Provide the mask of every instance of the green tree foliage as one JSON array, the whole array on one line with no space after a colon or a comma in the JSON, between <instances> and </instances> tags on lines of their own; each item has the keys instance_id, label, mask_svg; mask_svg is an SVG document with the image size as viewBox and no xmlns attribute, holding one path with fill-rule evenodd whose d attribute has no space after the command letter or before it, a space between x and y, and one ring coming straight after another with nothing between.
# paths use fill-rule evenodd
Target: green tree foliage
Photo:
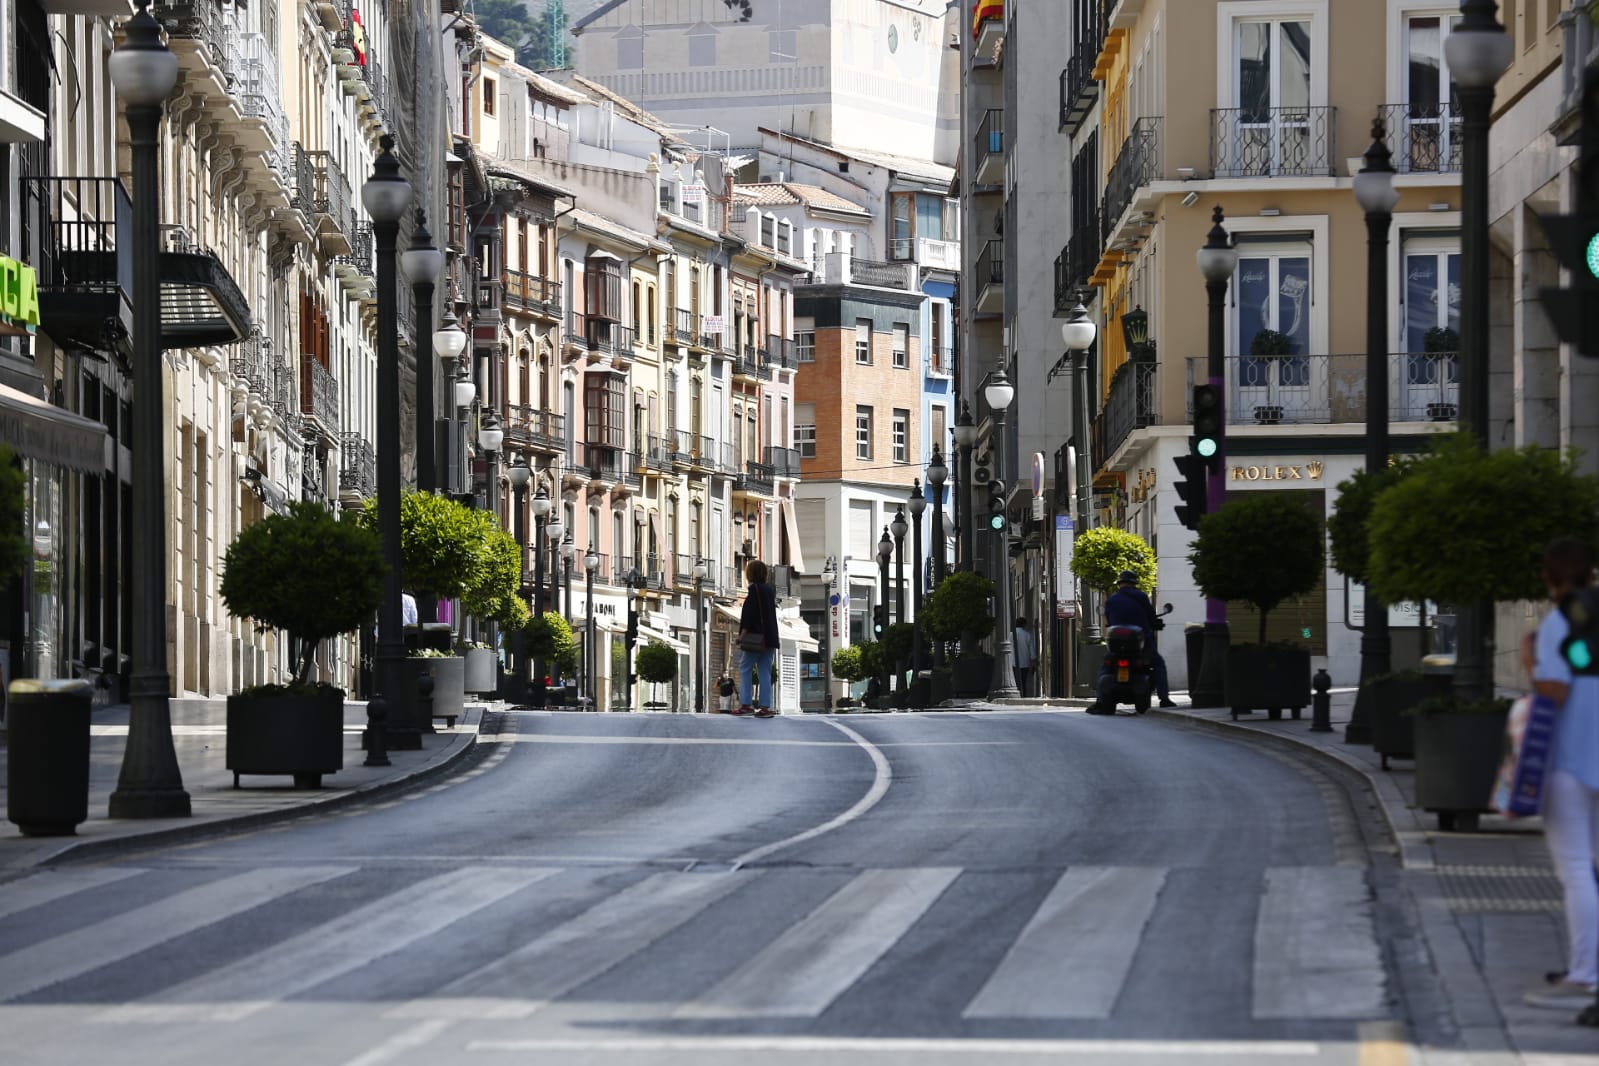
<instances>
[{"instance_id":1,"label":"green tree foliage","mask_svg":"<svg viewBox=\"0 0 1599 1066\"><path fill-rule=\"evenodd\" d=\"M1369 528L1369 583L1385 603L1430 600L1450 604L1537 599L1545 595L1539 575L1543 547L1558 536L1573 536L1599 547L1599 478L1578 473L1574 456L1538 447L1481 452L1465 434L1446 439L1430 454L1416 463L1413 474L1379 494L1373 506Z\"/></svg>"},{"instance_id":2,"label":"green tree foliage","mask_svg":"<svg viewBox=\"0 0 1599 1066\"><path fill-rule=\"evenodd\" d=\"M1407 456L1396 458L1386 467L1375 472L1362 470L1337 485L1338 493L1327 528L1331 556L1334 568L1354 581L1364 583L1369 579L1370 540L1369 535L1372 511L1376 498L1388 488L1399 483L1413 471L1417 457Z\"/></svg>"},{"instance_id":3,"label":"green tree foliage","mask_svg":"<svg viewBox=\"0 0 1599 1066\"><path fill-rule=\"evenodd\" d=\"M0 588L21 574L29 556L30 546L26 534L26 478L13 450L0 443Z\"/></svg>"},{"instance_id":4,"label":"green tree foliage","mask_svg":"<svg viewBox=\"0 0 1599 1066\"><path fill-rule=\"evenodd\" d=\"M867 641L859 645L864 678L879 677L889 671L885 645L880 641Z\"/></svg>"},{"instance_id":5,"label":"green tree foliage","mask_svg":"<svg viewBox=\"0 0 1599 1066\"><path fill-rule=\"evenodd\" d=\"M637 671L640 678L653 684L669 683L676 675L678 664L678 654L669 646L660 640L652 640L637 652Z\"/></svg>"},{"instance_id":6,"label":"green tree foliage","mask_svg":"<svg viewBox=\"0 0 1599 1066\"><path fill-rule=\"evenodd\" d=\"M233 616L251 619L258 627L287 632L302 642L302 659L294 683L308 685L317 642L354 630L369 621L379 605L385 568L376 534L356 520L340 520L319 503L295 502L286 515L272 515L242 530L226 551L220 591L225 605Z\"/></svg>"},{"instance_id":7,"label":"green tree foliage","mask_svg":"<svg viewBox=\"0 0 1599 1066\"><path fill-rule=\"evenodd\" d=\"M464 588L461 596L463 608L474 617L493 620L512 628L525 626L530 616L520 593L522 569L522 551L512 536L499 527L494 517L487 512L473 511L482 541L482 565L476 572L474 580Z\"/></svg>"},{"instance_id":8,"label":"green tree foliage","mask_svg":"<svg viewBox=\"0 0 1599 1066\"><path fill-rule=\"evenodd\" d=\"M514 49L517 62L534 69L549 69L557 65L551 59L556 53L551 24L546 11L535 11L533 6L538 0L476 0L474 8L475 17L485 33Z\"/></svg>"},{"instance_id":9,"label":"green tree foliage","mask_svg":"<svg viewBox=\"0 0 1599 1066\"><path fill-rule=\"evenodd\" d=\"M1321 523L1298 497L1281 493L1251 492L1238 495L1203 519L1190 556L1196 585L1207 597L1250 602L1259 612L1259 642L1265 644L1268 613L1285 600L1308 593L1316 587L1326 564Z\"/></svg>"},{"instance_id":10,"label":"green tree foliage","mask_svg":"<svg viewBox=\"0 0 1599 1066\"><path fill-rule=\"evenodd\" d=\"M1109 526L1100 526L1083 531L1076 537L1071 565L1072 573L1093 589L1109 592L1115 590L1120 572L1131 571L1138 577L1138 587L1147 593L1152 593L1156 584L1157 566L1155 553L1143 539L1128 531Z\"/></svg>"},{"instance_id":11,"label":"green tree foliage","mask_svg":"<svg viewBox=\"0 0 1599 1066\"><path fill-rule=\"evenodd\" d=\"M895 623L886 627L880 642L889 663L899 663L909 658L914 643L915 627L909 623Z\"/></svg>"},{"instance_id":12,"label":"green tree foliage","mask_svg":"<svg viewBox=\"0 0 1599 1066\"><path fill-rule=\"evenodd\" d=\"M971 571L958 571L947 575L923 605L923 623L925 631L935 640L944 641L961 640L963 654L975 654L979 643L992 632L995 624L990 605L995 583Z\"/></svg>"},{"instance_id":13,"label":"green tree foliage","mask_svg":"<svg viewBox=\"0 0 1599 1066\"><path fill-rule=\"evenodd\" d=\"M834 677L852 683L863 680L869 676L866 667L861 645L852 645L837 650L832 657L832 673Z\"/></svg>"},{"instance_id":14,"label":"green tree foliage","mask_svg":"<svg viewBox=\"0 0 1599 1066\"><path fill-rule=\"evenodd\" d=\"M528 655L542 659L563 673L569 673L578 667L578 648L570 625L559 612L547 611L530 619L523 631Z\"/></svg>"},{"instance_id":15,"label":"green tree foliage","mask_svg":"<svg viewBox=\"0 0 1599 1066\"><path fill-rule=\"evenodd\" d=\"M483 514L446 497L427 493L409 491L402 493L400 510L402 569L407 590L414 594L442 599L460 598L466 588L482 581L480 572L485 566ZM374 531L377 527L377 500L367 500L359 515L361 523Z\"/></svg>"}]
</instances>

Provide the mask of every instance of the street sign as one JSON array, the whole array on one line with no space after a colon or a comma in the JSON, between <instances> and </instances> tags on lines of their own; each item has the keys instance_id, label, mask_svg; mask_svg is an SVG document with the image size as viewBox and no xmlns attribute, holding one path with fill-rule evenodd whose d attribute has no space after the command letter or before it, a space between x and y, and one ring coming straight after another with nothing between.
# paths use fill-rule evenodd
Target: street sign
<instances>
[{"instance_id":1,"label":"street sign","mask_svg":"<svg viewBox=\"0 0 1599 1066\"><path fill-rule=\"evenodd\" d=\"M1075 617L1076 605L1075 599L1076 585L1071 569L1074 551L1074 524L1071 515L1056 515L1055 533L1056 537L1056 567L1054 596L1058 617L1065 618Z\"/></svg>"}]
</instances>

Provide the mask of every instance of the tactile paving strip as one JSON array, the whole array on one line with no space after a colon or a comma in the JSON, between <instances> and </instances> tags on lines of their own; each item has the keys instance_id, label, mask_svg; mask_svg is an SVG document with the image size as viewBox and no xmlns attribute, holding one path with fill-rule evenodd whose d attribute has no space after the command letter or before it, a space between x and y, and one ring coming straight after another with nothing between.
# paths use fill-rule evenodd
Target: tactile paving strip
<instances>
[{"instance_id":1,"label":"tactile paving strip","mask_svg":"<svg viewBox=\"0 0 1599 1066\"><path fill-rule=\"evenodd\" d=\"M1559 881L1548 868L1519 866L1439 865L1436 870L1444 900L1450 908L1459 911L1560 911L1563 905L1563 894Z\"/></svg>"}]
</instances>

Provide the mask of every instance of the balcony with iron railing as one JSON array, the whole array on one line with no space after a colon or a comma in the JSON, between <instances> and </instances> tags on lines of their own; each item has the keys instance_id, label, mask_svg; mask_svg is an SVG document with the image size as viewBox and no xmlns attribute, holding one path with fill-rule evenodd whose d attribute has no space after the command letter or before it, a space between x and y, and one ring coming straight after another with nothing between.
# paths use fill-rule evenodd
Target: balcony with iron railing
<instances>
[{"instance_id":1,"label":"balcony with iron railing","mask_svg":"<svg viewBox=\"0 0 1599 1066\"><path fill-rule=\"evenodd\" d=\"M109 325L125 336L133 325L130 298L133 278L132 245L133 212L128 192L119 179L112 177L27 177L23 182L24 260L33 262L37 270L41 325L45 332L62 345L84 345L97 351L107 343Z\"/></svg>"},{"instance_id":2,"label":"balcony with iron railing","mask_svg":"<svg viewBox=\"0 0 1599 1066\"><path fill-rule=\"evenodd\" d=\"M987 110L979 124L974 141L974 159L976 171L976 182L980 185L998 186L1003 180L1005 155L1005 115L1003 109L993 108Z\"/></svg>"},{"instance_id":3,"label":"balcony with iron railing","mask_svg":"<svg viewBox=\"0 0 1599 1066\"><path fill-rule=\"evenodd\" d=\"M1162 119L1158 117L1144 117L1135 122L1107 176L1101 215L1102 238L1109 243L1123 215L1134 203L1139 193L1162 175Z\"/></svg>"},{"instance_id":4,"label":"balcony with iron railing","mask_svg":"<svg viewBox=\"0 0 1599 1066\"><path fill-rule=\"evenodd\" d=\"M1097 208L1089 212L1081 224L1077 226L1055 262L1054 306L1056 315L1067 315L1076 302L1078 293L1087 288L1100 260L1104 246L1099 213Z\"/></svg>"},{"instance_id":5,"label":"balcony with iron railing","mask_svg":"<svg viewBox=\"0 0 1599 1066\"><path fill-rule=\"evenodd\" d=\"M232 79L234 99L244 120L242 128L234 133L235 139L249 147L271 155L287 147L288 124L279 89L277 59L265 34L233 30L228 41L230 73Z\"/></svg>"},{"instance_id":6,"label":"balcony with iron railing","mask_svg":"<svg viewBox=\"0 0 1599 1066\"><path fill-rule=\"evenodd\" d=\"M771 446L767 446L764 450L765 465L770 468L774 477L797 478L800 473L800 457L797 449Z\"/></svg>"},{"instance_id":7,"label":"balcony with iron railing","mask_svg":"<svg viewBox=\"0 0 1599 1066\"><path fill-rule=\"evenodd\" d=\"M768 335L766 349L769 354L771 364L783 369L794 370L798 365L795 343L792 339L776 335Z\"/></svg>"},{"instance_id":8,"label":"balcony with iron railing","mask_svg":"<svg viewBox=\"0 0 1599 1066\"><path fill-rule=\"evenodd\" d=\"M1158 365L1152 360L1135 359L1124 363L1113 376L1108 398L1092 425L1093 462L1096 470L1104 466L1134 431L1159 423Z\"/></svg>"},{"instance_id":9,"label":"balcony with iron railing","mask_svg":"<svg viewBox=\"0 0 1599 1066\"><path fill-rule=\"evenodd\" d=\"M644 452L644 460L647 467L660 472L669 472L672 468L674 449L670 438L649 433L646 438L646 446Z\"/></svg>"},{"instance_id":10,"label":"balcony with iron railing","mask_svg":"<svg viewBox=\"0 0 1599 1066\"><path fill-rule=\"evenodd\" d=\"M181 58L192 54L202 60L222 77L231 89L229 36L231 28L224 6L216 0L178 0L151 4L151 12L162 24L167 33L172 49Z\"/></svg>"},{"instance_id":11,"label":"balcony with iron railing","mask_svg":"<svg viewBox=\"0 0 1599 1066\"><path fill-rule=\"evenodd\" d=\"M552 318L559 318L561 306L561 282L516 270L506 270L503 287L503 306L508 309L526 311Z\"/></svg>"},{"instance_id":12,"label":"balcony with iron railing","mask_svg":"<svg viewBox=\"0 0 1599 1066\"><path fill-rule=\"evenodd\" d=\"M333 441L339 426L337 381L329 370L308 354L301 353L301 370L300 407L302 416L315 422L326 438Z\"/></svg>"},{"instance_id":13,"label":"balcony with iron railing","mask_svg":"<svg viewBox=\"0 0 1599 1066\"><path fill-rule=\"evenodd\" d=\"M508 415L505 430L508 441L523 447L531 447L550 454L562 452L565 448L565 418L563 414L528 405L511 405L508 409Z\"/></svg>"},{"instance_id":14,"label":"balcony with iron railing","mask_svg":"<svg viewBox=\"0 0 1599 1066\"><path fill-rule=\"evenodd\" d=\"M1004 310L1004 287L1005 281L1004 242L1001 238L987 241L976 262L975 278L978 288L977 313L998 313Z\"/></svg>"},{"instance_id":15,"label":"balcony with iron railing","mask_svg":"<svg viewBox=\"0 0 1599 1066\"><path fill-rule=\"evenodd\" d=\"M1215 178L1288 177L1336 177L1335 121L1336 107L1317 107L1247 108L1216 109L1211 111L1211 168Z\"/></svg>"},{"instance_id":16,"label":"balcony with iron railing","mask_svg":"<svg viewBox=\"0 0 1599 1066\"><path fill-rule=\"evenodd\" d=\"M371 222L361 221L353 224L349 237L349 253L333 256L334 272L340 281L355 295L365 294L369 289L375 291L374 264L374 238Z\"/></svg>"},{"instance_id":17,"label":"balcony with iron railing","mask_svg":"<svg viewBox=\"0 0 1599 1066\"><path fill-rule=\"evenodd\" d=\"M905 262L888 262L872 260L851 256L850 261L850 281L857 285L866 285L912 292L915 287L915 275L913 264Z\"/></svg>"},{"instance_id":18,"label":"balcony with iron railing","mask_svg":"<svg viewBox=\"0 0 1599 1066\"><path fill-rule=\"evenodd\" d=\"M620 449L581 441L573 442L574 450L572 464L574 472L587 477L590 481L618 485L624 483L624 454Z\"/></svg>"},{"instance_id":19,"label":"balcony with iron railing","mask_svg":"<svg viewBox=\"0 0 1599 1066\"><path fill-rule=\"evenodd\" d=\"M692 311L674 307L669 328L663 331L663 339L670 343L680 346L692 345L696 341L695 317Z\"/></svg>"},{"instance_id":20,"label":"balcony with iron railing","mask_svg":"<svg viewBox=\"0 0 1599 1066\"><path fill-rule=\"evenodd\" d=\"M331 255L350 254L350 236L354 228L354 214L350 186L337 162L329 151L307 151L306 155L310 169L313 186L312 209L325 252Z\"/></svg>"},{"instance_id":21,"label":"balcony with iron railing","mask_svg":"<svg viewBox=\"0 0 1599 1066\"><path fill-rule=\"evenodd\" d=\"M761 357L761 353L752 344L738 347L733 363L733 375L753 380L771 379L771 369Z\"/></svg>"},{"instance_id":22,"label":"balcony with iron railing","mask_svg":"<svg viewBox=\"0 0 1599 1066\"><path fill-rule=\"evenodd\" d=\"M1459 173L1462 168L1462 120L1460 114L1449 105L1429 104L1391 104L1379 108L1379 116L1383 119L1392 149L1392 164L1399 173Z\"/></svg>"},{"instance_id":23,"label":"balcony with iron railing","mask_svg":"<svg viewBox=\"0 0 1599 1066\"><path fill-rule=\"evenodd\" d=\"M312 213L315 199L315 181L309 153L304 148L300 141L291 142L289 180L290 206L310 217Z\"/></svg>"},{"instance_id":24,"label":"balcony with iron railing","mask_svg":"<svg viewBox=\"0 0 1599 1066\"><path fill-rule=\"evenodd\" d=\"M644 473L646 468L645 453L640 451L627 451L622 453L621 460L622 483L635 489L642 486Z\"/></svg>"},{"instance_id":25,"label":"balcony with iron railing","mask_svg":"<svg viewBox=\"0 0 1599 1066\"><path fill-rule=\"evenodd\" d=\"M1099 49L1096 45L1091 55L1086 51L1075 54L1069 58L1066 67L1062 69L1059 81L1059 127L1071 135L1075 135L1090 115L1099 96L1101 86L1094 73Z\"/></svg>"},{"instance_id":26,"label":"balcony with iron railing","mask_svg":"<svg viewBox=\"0 0 1599 1066\"><path fill-rule=\"evenodd\" d=\"M346 431L340 436L339 492L342 498L370 499L376 492L376 458L373 446L357 432Z\"/></svg>"},{"instance_id":27,"label":"balcony with iron railing","mask_svg":"<svg viewBox=\"0 0 1599 1066\"><path fill-rule=\"evenodd\" d=\"M768 463L750 460L745 462L743 472L734 487L736 491L769 497L775 495L775 479L774 468Z\"/></svg>"},{"instance_id":28,"label":"balcony with iron railing","mask_svg":"<svg viewBox=\"0 0 1599 1066\"><path fill-rule=\"evenodd\" d=\"M955 363L955 349L948 344L939 346L929 346L926 354L925 369L928 377L944 379L952 376Z\"/></svg>"},{"instance_id":29,"label":"balcony with iron railing","mask_svg":"<svg viewBox=\"0 0 1599 1066\"><path fill-rule=\"evenodd\" d=\"M1366 417L1366 354L1311 354L1279 356L1233 356L1226 360L1227 397L1226 406L1228 425L1245 426L1364 424ZM1387 354L1388 415L1390 422L1451 422L1457 419L1459 408L1459 357L1454 351ZM1197 357L1187 360L1190 382L1207 377L1207 360Z\"/></svg>"}]
</instances>

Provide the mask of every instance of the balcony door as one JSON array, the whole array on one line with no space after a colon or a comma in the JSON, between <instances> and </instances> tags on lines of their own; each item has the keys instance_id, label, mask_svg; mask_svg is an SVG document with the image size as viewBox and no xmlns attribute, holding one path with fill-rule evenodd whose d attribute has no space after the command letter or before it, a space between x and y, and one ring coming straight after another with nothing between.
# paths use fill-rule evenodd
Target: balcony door
<instances>
[{"instance_id":1,"label":"balcony door","mask_svg":"<svg viewBox=\"0 0 1599 1066\"><path fill-rule=\"evenodd\" d=\"M1449 420L1458 414L1458 351L1460 316L1460 279L1461 255L1455 242L1447 239L1429 238L1407 240L1404 245L1404 351L1398 400L1398 417L1403 420Z\"/></svg>"},{"instance_id":2,"label":"balcony door","mask_svg":"<svg viewBox=\"0 0 1599 1066\"><path fill-rule=\"evenodd\" d=\"M1246 175L1273 175L1283 173L1303 173L1313 162L1310 106L1312 98L1311 27L1310 21L1246 20L1236 23L1234 89L1238 107L1238 133L1232 149L1237 156L1229 170Z\"/></svg>"},{"instance_id":3,"label":"balcony door","mask_svg":"<svg viewBox=\"0 0 1599 1066\"><path fill-rule=\"evenodd\" d=\"M1390 131L1398 136L1397 167L1402 171L1459 171L1461 163L1460 121L1455 103L1455 86L1448 70L1444 47L1445 36L1459 21L1459 17L1417 14L1406 17L1403 31L1404 61L1402 68L1403 83L1403 131Z\"/></svg>"},{"instance_id":4,"label":"balcony door","mask_svg":"<svg viewBox=\"0 0 1599 1066\"><path fill-rule=\"evenodd\" d=\"M1249 246L1239 257L1233 331L1239 356L1236 364L1234 421L1264 423L1313 421L1318 398L1326 395L1325 364L1314 367L1310 355L1311 329L1311 256L1309 247L1301 243Z\"/></svg>"}]
</instances>

